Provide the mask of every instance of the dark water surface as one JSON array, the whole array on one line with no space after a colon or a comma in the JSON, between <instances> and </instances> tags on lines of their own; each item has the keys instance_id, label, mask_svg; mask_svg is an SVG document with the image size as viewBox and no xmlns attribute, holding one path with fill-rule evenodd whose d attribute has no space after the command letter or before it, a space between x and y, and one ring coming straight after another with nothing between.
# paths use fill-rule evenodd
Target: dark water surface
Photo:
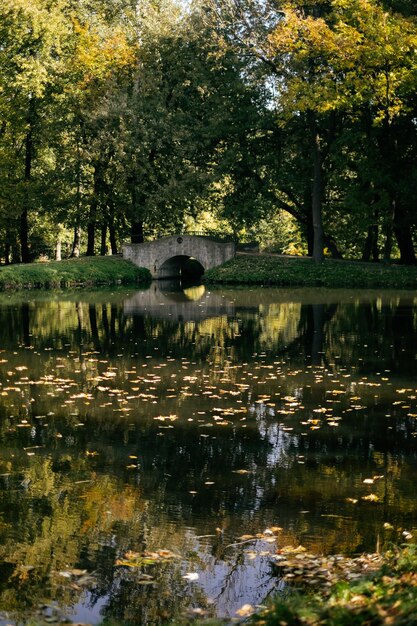
<instances>
[{"instance_id":1,"label":"dark water surface","mask_svg":"<svg viewBox=\"0 0 417 626\"><path fill-rule=\"evenodd\" d=\"M95 623L162 624L188 608L207 608L221 615L233 615L244 603L257 604L281 584L270 566L270 555L283 546L300 544L317 553L355 553L374 550L406 532L417 536L417 296L413 293L267 289L210 291L201 286L182 291L172 285L152 285L148 291L83 292L57 295L0 295L0 624L39 618Z\"/></svg>"}]
</instances>

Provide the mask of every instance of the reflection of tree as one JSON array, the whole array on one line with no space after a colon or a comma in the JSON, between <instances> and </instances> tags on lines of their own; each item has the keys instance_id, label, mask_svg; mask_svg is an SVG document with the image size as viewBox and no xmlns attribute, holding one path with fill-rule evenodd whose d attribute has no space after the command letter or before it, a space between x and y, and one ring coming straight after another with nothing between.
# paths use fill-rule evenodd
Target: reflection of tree
<instances>
[{"instance_id":1,"label":"reflection of tree","mask_svg":"<svg viewBox=\"0 0 417 626\"><path fill-rule=\"evenodd\" d=\"M255 533L271 525L283 526L284 541L303 541L317 551L373 549L372 540L386 520L409 529L417 520L414 492L415 409L393 404L393 387L385 387L368 372L392 369L399 378L415 373L414 349L417 326L406 300L399 297L389 305L376 300L367 304L281 303L236 307L233 320L224 315L184 323L142 315L126 318L119 304L103 301L16 306L0 308L0 335L5 363L0 370L0 438L1 510L4 518L0 527L0 606L21 611L53 595L73 604L82 593L55 572L76 567L96 571L97 584L91 596L92 603L106 596L106 617L158 624L188 602L205 603L196 586L186 600L181 559L145 570L159 579L157 588L140 583L141 570L115 567L115 560L128 549L140 551L169 547L199 567L204 567L203 553L225 564L232 585L240 553L224 547L244 532ZM197 535L214 534L217 527L224 531L197 550ZM360 500L373 489L380 500L374 503ZM362 480L377 475L384 476L369 489ZM327 416L341 417L338 428L327 425ZM174 415L174 422L153 420ZM412 406L411 391L403 398Z\"/></svg>"},{"instance_id":2,"label":"reflection of tree","mask_svg":"<svg viewBox=\"0 0 417 626\"><path fill-rule=\"evenodd\" d=\"M51 460L40 457L33 460L24 473L24 486L15 494L8 494L3 530L7 532L9 523L13 528L13 534L3 532L1 550L0 605L3 611L11 611L14 619L25 619L42 603L52 598L69 607L78 601L83 589L70 579L73 568L85 568L95 572L97 583L91 597L93 602L101 595L111 595L108 609L113 617L137 618L140 610L150 617L148 622L134 619L135 623L160 623L154 616L166 617L175 613L175 604L186 603L180 560L174 567L163 565L158 575L158 597L153 593L149 598L149 589L135 583L141 578L139 569L128 573L115 565L116 557L131 549L157 549L161 537L153 537L154 530L145 531L147 505L136 488L121 484L118 480L105 475L94 474L86 487L72 480L72 472L86 470L87 461L68 457L66 466L69 471L65 473L54 471ZM187 553L187 538L181 531L177 538L183 553ZM178 596L171 594L174 587L178 587Z\"/></svg>"},{"instance_id":3,"label":"reflection of tree","mask_svg":"<svg viewBox=\"0 0 417 626\"><path fill-rule=\"evenodd\" d=\"M4 347L14 345L14 337L19 337L21 343L40 349L50 346L59 350L65 345L78 346L82 343L86 348L99 349L103 356L112 357L122 349L128 350L137 341L136 354L141 357L157 344L161 357L170 354L206 358L213 345L226 351L233 349L235 360L245 359L250 355L264 351L299 359L300 365L305 358L314 365L321 362L321 352L327 364L331 362L335 353L340 359L340 364L357 361L359 356L363 356L363 364L366 368L378 353L378 362L383 360L387 367L405 368L410 366L412 340L403 341L405 336L413 338L417 334L416 320L412 316L408 300L399 298L392 305L381 304L376 301L358 304L352 302L339 307L334 304L302 304L286 303L261 305L252 309L237 309L233 323L224 316L193 322L181 323L138 315L126 319L121 307L114 304L78 302L75 308L71 302L61 303L53 302L40 304L26 303L19 306L3 307L0 311L0 338ZM364 336L369 348L364 350Z\"/></svg>"}]
</instances>

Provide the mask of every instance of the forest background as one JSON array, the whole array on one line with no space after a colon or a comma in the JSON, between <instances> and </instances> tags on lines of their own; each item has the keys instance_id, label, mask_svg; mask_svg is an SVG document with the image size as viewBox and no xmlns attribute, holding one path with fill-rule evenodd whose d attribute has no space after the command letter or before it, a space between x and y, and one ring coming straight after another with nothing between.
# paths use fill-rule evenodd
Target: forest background
<instances>
[{"instance_id":1,"label":"forest background","mask_svg":"<svg viewBox=\"0 0 417 626\"><path fill-rule=\"evenodd\" d=\"M147 238L184 231L217 232L241 241L259 240L264 249L291 254L308 254L320 262L325 254L373 261L396 259L414 265L417 239L417 9L414 0L198 0L188 3L164 0L3 0L0 7L0 250L1 263L27 262L41 258L117 253L123 240L140 242Z\"/></svg>"}]
</instances>

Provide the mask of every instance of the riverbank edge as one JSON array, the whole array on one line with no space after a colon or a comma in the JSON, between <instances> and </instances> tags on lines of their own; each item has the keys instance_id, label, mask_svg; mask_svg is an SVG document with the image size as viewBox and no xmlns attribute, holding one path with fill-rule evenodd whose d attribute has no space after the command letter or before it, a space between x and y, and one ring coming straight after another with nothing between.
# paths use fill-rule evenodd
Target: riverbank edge
<instances>
[{"instance_id":1,"label":"riverbank edge","mask_svg":"<svg viewBox=\"0 0 417 626\"><path fill-rule=\"evenodd\" d=\"M203 277L203 283L212 285L248 285L294 287L360 288L397 289L417 289L417 266L404 266L395 264L373 263L367 263L356 261L326 259L320 264L315 263L311 258L301 257L286 257L275 255L262 254L238 253L235 258L218 267L208 270Z\"/></svg>"},{"instance_id":2,"label":"riverbank edge","mask_svg":"<svg viewBox=\"0 0 417 626\"><path fill-rule=\"evenodd\" d=\"M377 569L352 580L337 579L329 587L311 586L309 590L305 580L294 583L289 593L284 597L278 594L271 598L262 609L251 615L251 606L242 607L241 617L224 620L207 619L203 620L188 619L171 621L169 626L222 626L244 623L248 626L361 626L365 624L375 626L412 626L417 624L417 543L399 547L393 547L382 555L382 563Z\"/></svg>"},{"instance_id":3,"label":"riverbank edge","mask_svg":"<svg viewBox=\"0 0 417 626\"><path fill-rule=\"evenodd\" d=\"M15 290L70 288L75 287L90 287L120 284L145 286L151 283L151 275L148 269L138 267L130 261L117 257L83 257L58 261L39 262L27 264L18 264L0 267L0 291Z\"/></svg>"},{"instance_id":4,"label":"riverbank edge","mask_svg":"<svg viewBox=\"0 0 417 626\"><path fill-rule=\"evenodd\" d=\"M321 264L316 264L312 259L304 257L286 257L269 254L238 253L236 257L222 265L207 271L202 277L205 284L210 285L285 287L315 287L369 289L417 289L417 266L404 266L393 264L379 264L327 259ZM16 264L0 267L0 291L12 290L69 288L76 287L92 287L118 284L148 286L152 280L149 269L138 267L130 261L116 256L98 256L25 264Z\"/></svg>"}]
</instances>

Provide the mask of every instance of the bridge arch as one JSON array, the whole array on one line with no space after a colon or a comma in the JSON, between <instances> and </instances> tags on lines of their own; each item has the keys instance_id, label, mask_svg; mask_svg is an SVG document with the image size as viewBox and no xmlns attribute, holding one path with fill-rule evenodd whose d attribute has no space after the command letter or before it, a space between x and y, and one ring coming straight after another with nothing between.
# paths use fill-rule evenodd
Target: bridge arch
<instances>
[{"instance_id":1,"label":"bridge arch","mask_svg":"<svg viewBox=\"0 0 417 626\"><path fill-rule=\"evenodd\" d=\"M187 255L178 255L173 257L169 257L164 261L161 262L158 271L158 278L162 279L169 278L175 278L180 277L184 278L191 277L199 277L204 273L205 269L203 265L199 260Z\"/></svg>"},{"instance_id":2,"label":"bridge arch","mask_svg":"<svg viewBox=\"0 0 417 626\"><path fill-rule=\"evenodd\" d=\"M181 276L181 270L190 259L194 260L205 270L215 267L234 257L235 253L235 243L225 243L214 240L208 237L191 235L178 235L176 236L164 237L154 241L137 244L123 244L123 257L130 260L140 267L145 267L149 269L154 279Z\"/></svg>"}]
</instances>

